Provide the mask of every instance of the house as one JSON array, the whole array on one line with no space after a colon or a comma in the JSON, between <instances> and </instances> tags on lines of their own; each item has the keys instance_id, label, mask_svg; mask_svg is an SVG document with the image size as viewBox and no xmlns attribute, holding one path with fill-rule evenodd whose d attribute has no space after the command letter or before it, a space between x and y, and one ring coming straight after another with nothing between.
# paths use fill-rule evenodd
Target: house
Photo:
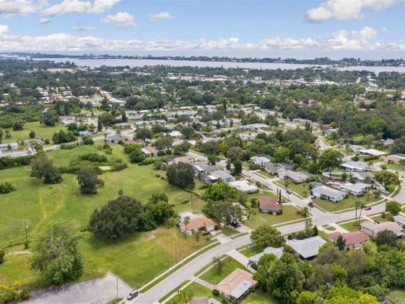
<instances>
[{"instance_id":1,"label":"house","mask_svg":"<svg viewBox=\"0 0 405 304\"><path fill-rule=\"evenodd\" d=\"M59 123L60 123L65 126L66 126L72 123L75 123L75 117L73 116L59 116L58 119Z\"/></svg>"},{"instance_id":2,"label":"house","mask_svg":"<svg viewBox=\"0 0 405 304\"><path fill-rule=\"evenodd\" d=\"M116 123L115 126L116 127L119 129L131 129L131 125L129 123L125 123L125 122L123 123Z\"/></svg>"},{"instance_id":3,"label":"house","mask_svg":"<svg viewBox=\"0 0 405 304\"><path fill-rule=\"evenodd\" d=\"M351 175L354 179L358 180L358 181L372 184L375 182L375 178L373 174L369 172L352 172Z\"/></svg>"},{"instance_id":4,"label":"house","mask_svg":"<svg viewBox=\"0 0 405 304\"><path fill-rule=\"evenodd\" d=\"M288 170L284 170L282 169L278 171L278 176L283 179L288 179L292 181L293 183L298 184L308 181L311 177L305 173Z\"/></svg>"},{"instance_id":5,"label":"house","mask_svg":"<svg viewBox=\"0 0 405 304\"><path fill-rule=\"evenodd\" d=\"M254 193L259 191L258 187L249 183L248 181L244 180L239 180L235 181L229 182L229 185L240 191L247 193Z\"/></svg>"},{"instance_id":6,"label":"house","mask_svg":"<svg viewBox=\"0 0 405 304\"><path fill-rule=\"evenodd\" d=\"M259 208L261 212L266 213L271 213L274 215L276 215L280 213L282 209L281 205L273 198L271 197L261 197L259 200Z\"/></svg>"},{"instance_id":7,"label":"house","mask_svg":"<svg viewBox=\"0 0 405 304\"><path fill-rule=\"evenodd\" d=\"M254 156L250 158L250 159L254 164L259 165L262 167L271 162L270 158L262 156Z\"/></svg>"},{"instance_id":8,"label":"house","mask_svg":"<svg viewBox=\"0 0 405 304\"><path fill-rule=\"evenodd\" d=\"M110 143L117 143L124 142L128 139L127 138L118 134L113 135L109 136L106 137L106 141Z\"/></svg>"},{"instance_id":9,"label":"house","mask_svg":"<svg viewBox=\"0 0 405 304\"><path fill-rule=\"evenodd\" d=\"M216 170L212 172L211 171L211 175L215 177L218 180L220 180L227 183L231 182L235 180L233 176L227 172L223 170Z\"/></svg>"},{"instance_id":10,"label":"house","mask_svg":"<svg viewBox=\"0 0 405 304\"><path fill-rule=\"evenodd\" d=\"M202 163L196 163L192 164L192 165L195 172L196 176L199 176L204 173L210 173L214 171L219 169L218 167L209 165Z\"/></svg>"},{"instance_id":11,"label":"house","mask_svg":"<svg viewBox=\"0 0 405 304\"><path fill-rule=\"evenodd\" d=\"M400 214L399 214L395 216L394 217L394 222L401 226L401 227L405 227L405 216L404 216Z\"/></svg>"},{"instance_id":12,"label":"house","mask_svg":"<svg viewBox=\"0 0 405 304\"><path fill-rule=\"evenodd\" d=\"M247 294L256 287L257 283L253 278L252 274L244 270L240 269L236 269L224 279L219 283L215 285L215 289L219 291L220 293L225 295L231 299L232 301L236 301L240 299Z\"/></svg>"},{"instance_id":13,"label":"house","mask_svg":"<svg viewBox=\"0 0 405 304\"><path fill-rule=\"evenodd\" d=\"M384 159L387 163L398 163L402 160L405 160L405 154L397 153L399 154L394 154L386 156Z\"/></svg>"},{"instance_id":14,"label":"house","mask_svg":"<svg viewBox=\"0 0 405 304\"><path fill-rule=\"evenodd\" d=\"M158 154L158 150L154 147L150 146L146 146L146 147L141 148L142 153L146 156L157 156Z\"/></svg>"},{"instance_id":15,"label":"house","mask_svg":"<svg viewBox=\"0 0 405 304\"><path fill-rule=\"evenodd\" d=\"M204 231L209 232L215 230L217 227L217 223L211 219L201 214L194 214L190 212L184 212L180 214L180 223L179 227L182 232L188 235L192 235L194 232L199 231Z\"/></svg>"},{"instance_id":16,"label":"house","mask_svg":"<svg viewBox=\"0 0 405 304\"><path fill-rule=\"evenodd\" d=\"M358 151L361 155L365 155L379 157L384 155L387 153L374 149L362 149Z\"/></svg>"},{"instance_id":17,"label":"house","mask_svg":"<svg viewBox=\"0 0 405 304\"><path fill-rule=\"evenodd\" d=\"M348 171L357 172L362 172L367 171L368 167L368 166L366 163L358 161L349 161L351 162L346 162L342 164L341 165L342 168Z\"/></svg>"},{"instance_id":18,"label":"house","mask_svg":"<svg viewBox=\"0 0 405 304\"><path fill-rule=\"evenodd\" d=\"M394 139L388 138L386 139L381 139L382 144L386 147L392 146L394 143Z\"/></svg>"},{"instance_id":19,"label":"house","mask_svg":"<svg viewBox=\"0 0 405 304\"><path fill-rule=\"evenodd\" d=\"M187 303L192 304L221 304L221 302L212 298L204 297L194 297Z\"/></svg>"},{"instance_id":20,"label":"house","mask_svg":"<svg viewBox=\"0 0 405 304\"><path fill-rule=\"evenodd\" d=\"M403 237L404 233L403 234L403 229L401 226L394 222L383 222L378 224L366 221L361 223L361 231L365 232L367 234L371 237L376 237L379 232L387 230L395 233L397 237Z\"/></svg>"},{"instance_id":21,"label":"house","mask_svg":"<svg viewBox=\"0 0 405 304\"><path fill-rule=\"evenodd\" d=\"M368 184L358 182L354 184L350 183L346 183L340 186L340 190L344 191L352 195L356 196L360 196L366 193L369 188L371 188L371 186L372 185Z\"/></svg>"},{"instance_id":22,"label":"house","mask_svg":"<svg viewBox=\"0 0 405 304\"><path fill-rule=\"evenodd\" d=\"M323 199L331 201L336 203L341 201L347 197L347 193L329 187L327 186L323 185L313 188L311 191L313 196Z\"/></svg>"},{"instance_id":23,"label":"house","mask_svg":"<svg viewBox=\"0 0 405 304\"><path fill-rule=\"evenodd\" d=\"M317 256L319 252L319 250L326 242L324 239L319 236L315 236L306 239L300 240L288 240L286 244L293 248L294 251L303 259L308 259L313 258Z\"/></svg>"},{"instance_id":24,"label":"house","mask_svg":"<svg viewBox=\"0 0 405 304\"><path fill-rule=\"evenodd\" d=\"M279 258L283 255L284 251L284 248L282 247L277 248L271 247L266 247L262 252L253 256L249 258L249 265L257 265L258 262L261 257L266 254L272 254Z\"/></svg>"},{"instance_id":25,"label":"house","mask_svg":"<svg viewBox=\"0 0 405 304\"><path fill-rule=\"evenodd\" d=\"M174 138L179 138L183 135L182 134L180 131L174 130L170 132L169 135Z\"/></svg>"},{"instance_id":26,"label":"house","mask_svg":"<svg viewBox=\"0 0 405 304\"><path fill-rule=\"evenodd\" d=\"M335 243L340 235L342 236L345 242L345 249L348 250L354 249L361 248L362 245L370 240L370 237L365 232L359 231L352 232L346 233L340 234L342 233L335 231L337 232L330 233L328 237L328 241Z\"/></svg>"}]
</instances>

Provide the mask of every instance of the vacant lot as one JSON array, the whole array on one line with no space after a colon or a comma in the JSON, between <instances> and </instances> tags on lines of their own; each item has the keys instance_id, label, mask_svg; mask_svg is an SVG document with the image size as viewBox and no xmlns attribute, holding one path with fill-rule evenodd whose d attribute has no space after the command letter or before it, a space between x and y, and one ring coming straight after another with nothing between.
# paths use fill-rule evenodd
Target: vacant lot
<instances>
[{"instance_id":1,"label":"vacant lot","mask_svg":"<svg viewBox=\"0 0 405 304\"><path fill-rule=\"evenodd\" d=\"M32 131L34 131L36 135L36 138L40 138L44 140L48 139L52 142L52 137L54 133L66 128L61 125L57 125L53 127L46 126L42 125L38 122L29 122L24 125L24 129L20 131L14 131L10 128L11 138L7 139L4 138L3 143L7 143L14 142L22 140L26 140L30 139L28 134Z\"/></svg>"},{"instance_id":2,"label":"vacant lot","mask_svg":"<svg viewBox=\"0 0 405 304\"><path fill-rule=\"evenodd\" d=\"M242 301L243 304L280 304L280 302L276 300L272 297L269 294L265 293L259 289L255 290L257 291L251 293L247 296L245 300Z\"/></svg>"},{"instance_id":3,"label":"vacant lot","mask_svg":"<svg viewBox=\"0 0 405 304\"><path fill-rule=\"evenodd\" d=\"M100 176L105 182L105 186L99 189L99 194L92 196L85 196L80 194L75 175L67 174L63 175L64 180L61 184L53 185L45 185L34 178L29 177L30 167L14 168L0 171L0 183L8 181L16 186L17 191L0 197L0 247L6 246L12 243L24 241L23 220L29 220L29 241L34 242L39 231L51 223L58 222L65 222L76 232L79 239L79 247L84 263L84 274L81 279L89 279L101 276L110 271L118 275L132 286L139 287L166 269L192 252L208 243L207 239L202 237L198 243L191 237L186 238L174 228L169 229L161 228L155 231L135 234L122 241L107 244L94 239L91 234L84 230L94 209L100 207L118 196L118 191L123 190L124 194L138 199L145 204L153 193L164 193L168 195L170 203L176 204L175 211L188 210L198 211L205 203L188 192L169 186L166 181L157 176L152 166L143 166L131 165L123 171L106 173ZM30 270L30 253L19 255L8 255L4 264L0 265L0 283L9 283L18 280L27 285L35 287L42 287L43 285L38 276ZM82 146L72 150L58 150L47 154L54 159L56 165L67 164L72 156L96 151L95 148ZM119 157L123 154L120 146L115 146L113 156ZM22 250L21 246L9 248L7 252ZM180 203L192 199L191 203ZM163 175L161 171L157 174Z\"/></svg>"}]
</instances>

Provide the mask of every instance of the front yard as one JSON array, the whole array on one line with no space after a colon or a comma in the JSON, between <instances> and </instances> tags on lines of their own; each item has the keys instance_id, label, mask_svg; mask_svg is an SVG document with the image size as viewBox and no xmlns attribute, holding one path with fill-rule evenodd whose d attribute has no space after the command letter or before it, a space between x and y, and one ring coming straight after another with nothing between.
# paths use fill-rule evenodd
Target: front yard
<instances>
[{"instance_id":1,"label":"front yard","mask_svg":"<svg viewBox=\"0 0 405 304\"><path fill-rule=\"evenodd\" d=\"M381 198L375 198L372 194L367 197L367 195L357 197L350 195L347 198L340 202L336 203L318 198L313 200L314 203L321 208L329 212L337 212L341 210L352 208L354 208L356 200L357 201L359 201L366 205L381 200Z\"/></svg>"},{"instance_id":2,"label":"front yard","mask_svg":"<svg viewBox=\"0 0 405 304\"><path fill-rule=\"evenodd\" d=\"M292 206L283 206L283 213L280 215L271 215L273 214L261 213L258 209L256 214L251 216L249 220L245 222L245 225L253 229L254 229L261 225L266 224L273 225L296 220L305 220L302 216L297 214L298 209Z\"/></svg>"},{"instance_id":3,"label":"front yard","mask_svg":"<svg viewBox=\"0 0 405 304\"><path fill-rule=\"evenodd\" d=\"M223 271L219 272L213 267L211 268L201 276L199 277L203 280L214 285L219 283L220 282L231 273L238 268L245 270L246 268L241 264L237 261L232 258L228 257L225 257L223 261L224 265L222 270Z\"/></svg>"}]
</instances>

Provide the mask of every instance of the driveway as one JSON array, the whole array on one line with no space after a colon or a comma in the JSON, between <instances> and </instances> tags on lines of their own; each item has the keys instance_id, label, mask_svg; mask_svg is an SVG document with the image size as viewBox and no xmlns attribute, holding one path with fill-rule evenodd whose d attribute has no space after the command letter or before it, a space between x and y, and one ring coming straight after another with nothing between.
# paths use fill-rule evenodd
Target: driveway
<instances>
[{"instance_id":1,"label":"driveway","mask_svg":"<svg viewBox=\"0 0 405 304\"><path fill-rule=\"evenodd\" d=\"M126 298L131 289L126 283L119 278L111 274L109 274L102 278L68 285L64 285L59 287L54 287L44 291L32 292L29 300L22 302L25 304L104 304L117 297L117 283L118 285L118 297Z\"/></svg>"}]
</instances>

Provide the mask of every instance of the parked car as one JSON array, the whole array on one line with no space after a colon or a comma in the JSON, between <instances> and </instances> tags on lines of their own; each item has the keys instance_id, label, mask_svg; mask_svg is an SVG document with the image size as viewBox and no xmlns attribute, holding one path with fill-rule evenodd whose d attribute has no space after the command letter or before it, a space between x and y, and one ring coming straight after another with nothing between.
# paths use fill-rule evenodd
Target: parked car
<instances>
[{"instance_id":1,"label":"parked car","mask_svg":"<svg viewBox=\"0 0 405 304\"><path fill-rule=\"evenodd\" d=\"M128 294L127 299L127 300L131 300L138 296L139 293L138 290L133 290Z\"/></svg>"},{"instance_id":2,"label":"parked car","mask_svg":"<svg viewBox=\"0 0 405 304\"><path fill-rule=\"evenodd\" d=\"M238 222L232 222L228 224L235 228L237 228L241 226L242 225Z\"/></svg>"},{"instance_id":3,"label":"parked car","mask_svg":"<svg viewBox=\"0 0 405 304\"><path fill-rule=\"evenodd\" d=\"M314 203L313 202L309 202L307 205L309 206L307 207L313 208L314 207Z\"/></svg>"},{"instance_id":4,"label":"parked car","mask_svg":"<svg viewBox=\"0 0 405 304\"><path fill-rule=\"evenodd\" d=\"M368 211L372 209L372 207L369 207L365 208L366 211Z\"/></svg>"},{"instance_id":5,"label":"parked car","mask_svg":"<svg viewBox=\"0 0 405 304\"><path fill-rule=\"evenodd\" d=\"M287 195L288 194L289 194L293 193L289 190L286 190Z\"/></svg>"}]
</instances>

